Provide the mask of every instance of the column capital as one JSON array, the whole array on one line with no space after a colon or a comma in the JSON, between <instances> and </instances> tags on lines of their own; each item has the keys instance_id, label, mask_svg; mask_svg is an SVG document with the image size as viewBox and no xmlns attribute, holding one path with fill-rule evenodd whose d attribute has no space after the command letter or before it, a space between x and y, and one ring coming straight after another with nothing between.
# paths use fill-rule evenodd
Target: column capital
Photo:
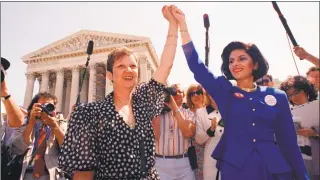
<instances>
[{"instance_id":1,"label":"column capital","mask_svg":"<svg viewBox=\"0 0 320 180\"><path fill-rule=\"evenodd\" d=\"M148 63L148 60L146 55L139 55L138 58L139 64L144 64Z\"/></svg>"},{"instance_id":2,"label":"column capital","mask_svg":"<svg viewBox=\"0 0 320 180\"><path fill-rule=\"evenodd\" d=\"M50 71L40 71L39 74L40 72L41 76L46 76L50 74Z\"/></svg>"},{"instance_id":3,"label":"column capital","mask_svg":"<svg viewBox=\"0 0 320 180\"><path fill-rule=\"evenodd\" d=\"M77 72L79 72L81 68L81 66L73 66L71 67L72 73Z\"/></svg>"},{"instance_id":4,"label":"column capital","mask_svg":"<svg viewBox=\"0 0 320 180\"><path fill-rule=\"evenodd\" d=\"M58 75L63 75L64 73L64 69L56 69L55 71L57 75L60 74Z\"/></svg>"},{"instance_id":5,"label":"column capital","mask_svg":"<svg viewBox=\"0 0 320 180\"><path fill-rule=\"evenodd\" d=\"M36 75L32 72L29 72L25 73L25 75L28 81L30 78L30 80L34 80L36 77Z\"/></svg>"}]
</instances>

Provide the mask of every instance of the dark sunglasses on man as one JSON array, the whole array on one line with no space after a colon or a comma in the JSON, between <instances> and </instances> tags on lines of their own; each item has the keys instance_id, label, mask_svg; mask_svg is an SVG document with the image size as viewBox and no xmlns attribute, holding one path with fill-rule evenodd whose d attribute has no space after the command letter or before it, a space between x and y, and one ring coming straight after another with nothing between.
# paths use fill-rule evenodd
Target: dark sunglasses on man
<instances>
[{"instance_id":1,"label":"dark sunglasses on man","mask_svg":"<svg viewBox=\"0 0 320 180\"><path fill-rule=\"evenodd\" d=\"M198 90L194 92L190 92L189 95L191 97L195 96L196 94L199 95L203 95L203 91L202 90Z\"/></svg>"},{"instance_id":2,"label":"dark sunglasses on man","mask_svg":"<svg viewBox=\"0 0 320 180\"><path fill-rule=\"evenodd\" d=\"M266 78L261 78L257 80L256 81L257 86L258 85L262 85L267 84L271 81L270 80Z\"/></svg>"}]
</instances>

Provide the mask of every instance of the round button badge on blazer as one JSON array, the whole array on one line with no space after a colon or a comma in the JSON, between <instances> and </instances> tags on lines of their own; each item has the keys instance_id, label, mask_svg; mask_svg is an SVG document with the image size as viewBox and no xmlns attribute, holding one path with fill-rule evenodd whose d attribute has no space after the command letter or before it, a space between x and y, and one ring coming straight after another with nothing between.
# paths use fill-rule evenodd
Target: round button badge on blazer
<instances>
[{"instance_id":1,"label":"round button badge on blazer","mask_svg":"<svg viewBox=\"0 0 320 180\"><path fill-rule=\"evenodd\" d=\"M277 101L275 97L272 95L268 95L264 97L266 98L264 99L267 105L268 104L269 106L273 106L276 105Z\"/></svg>"}]
</instances>

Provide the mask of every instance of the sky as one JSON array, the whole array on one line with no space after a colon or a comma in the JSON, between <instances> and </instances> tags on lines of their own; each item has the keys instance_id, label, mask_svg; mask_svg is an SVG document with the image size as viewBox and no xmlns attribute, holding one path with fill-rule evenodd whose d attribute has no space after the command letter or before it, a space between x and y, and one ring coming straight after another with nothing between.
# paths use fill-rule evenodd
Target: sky
<instances>
[{"instance_id":1,"label":"sky","mask_svg":"<svg viewBox=\"0 0 320 180\"><path fill-rule=\"evenodd\" d=\"M209 35L210 41L210 50L209 69L217 75L221 75L220 68L222 60L220 56L224 47L231 41L240 41L256 44L269 62L270 66L269 74L283 81L287 76L298 74L294 64L290 46L284 29L277 14L273 8L271 2L140 2L1 2L1 56L9 60L11 65L6 78L9 90L15 100L19 105L23 105L26 83L26 64L22 62L21 57L68 36L81 30L90 30L150 37L159 58L163 49L167 35L168 23L163 17L161 11L163 5L176 4L186 15L189 31L200 56L204 61L205 47L205 30L203 20L203 14L207 13L210 21ZM315 56L319 57L319 2L278 2L279 7L287 21L290 28L298 44ZM173 68L169 77L169 83L179 83L186 87L196 82L187 65L181 46L181 40L179 36L177 52ZM307 70L312 64L306 61L302 61L295 57L300 74L304 76ZM39 88L36 82L34 90Z\"/></svg>"}]
</instances>

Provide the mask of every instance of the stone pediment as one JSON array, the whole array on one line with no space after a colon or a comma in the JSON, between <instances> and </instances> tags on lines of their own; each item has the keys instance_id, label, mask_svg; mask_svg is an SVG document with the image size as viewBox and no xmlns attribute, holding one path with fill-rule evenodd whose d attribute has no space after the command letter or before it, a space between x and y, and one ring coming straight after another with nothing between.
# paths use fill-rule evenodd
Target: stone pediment
<instances>
[{"instance_id":1,"label":"stone pediment","mask_svg":"<svg viewBox=\"0 0 320 180\"><path fill-rule=\"evenodd\" d=\"M102 32L95 31L81 30L81 31L60 40L38 50L27 55L22 57L23 61L27 63L28 61L38 59L46 58L55 56L59 56L65 54L70 54L82 52L86 52L87 47L89 39L94 41L94 49L99 49L107 47L110 47L122 44L122 45L136 43L145 41L149 41L149 38L145 37L136 36L121 34Z\"/></svg>"}]
</instances>

